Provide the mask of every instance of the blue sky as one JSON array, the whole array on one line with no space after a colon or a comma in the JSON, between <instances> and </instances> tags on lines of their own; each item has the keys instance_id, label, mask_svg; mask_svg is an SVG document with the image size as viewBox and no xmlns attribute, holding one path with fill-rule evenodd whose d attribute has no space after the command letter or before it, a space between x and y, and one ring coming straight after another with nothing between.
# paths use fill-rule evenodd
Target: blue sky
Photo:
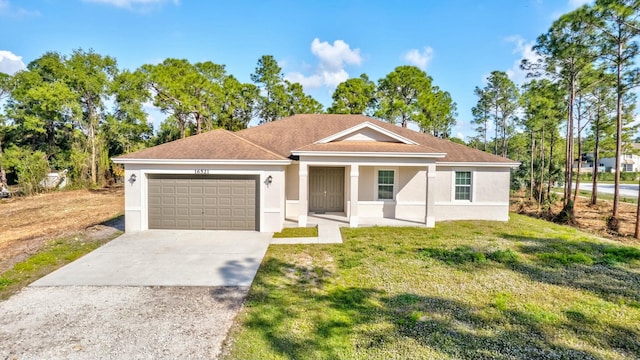
<instances>
[{"instance_id":1,"label":"blue sky","mask_svg":"<svg viewBox=\"0 0 640 360\"><path fill-rule=\"evenodd\" d=\"M475 86L484 86L484 79L493 70L505 70L516 83L523 84L524 74L517 68L521 58L533 56L531 48L537 36L545 32L556 17L590 1L586 0L508 0L336 1L222 1L166 0L0 0L0 71L13 73L50 50L68 54L74 49L92 49L101 54L115 57L120 67L134 69L146 63L157 63L168 57L185 58L193 62L208 61L226 65L227 71L242 81L249 82L259 57L266 54L273 55L279 62L287 79L302 83L306 91L327 106L331 103L330 95L339 82L364 73L376 81L400 65L411 64L424 69L441 89L449 91L458 105L458 123L453 132L454 136L474 136L470 113L477 100L473 93ZM157 124L161 117L157 112L151 112L151 120Z\"/></svg>"}]
</instances>

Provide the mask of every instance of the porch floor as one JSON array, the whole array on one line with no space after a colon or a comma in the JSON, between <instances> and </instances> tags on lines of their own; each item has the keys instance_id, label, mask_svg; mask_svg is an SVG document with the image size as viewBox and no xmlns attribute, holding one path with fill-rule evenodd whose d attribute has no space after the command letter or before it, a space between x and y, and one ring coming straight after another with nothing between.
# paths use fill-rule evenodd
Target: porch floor
<instances>
[{"instance_id":1,"label":"porch floor","mask_svg":"<svg viewBox=\"0 0 640 360\"><path fill-rule=\"evenodd\" d=\"M426 223L422 222L398 219L386 218L376 218L360 217L358 220L358 227L387 226L396 226L400 227L404 226L415 227L426 227ZM323 224L335 224L340 227L349 227L349 218L343 213L330 213L320 214L310 213L307 219L308 226L313 226ZM298 225L297 219L286 218L284 226L287 227L297 227Z\"/></svg>"}]
</instances>

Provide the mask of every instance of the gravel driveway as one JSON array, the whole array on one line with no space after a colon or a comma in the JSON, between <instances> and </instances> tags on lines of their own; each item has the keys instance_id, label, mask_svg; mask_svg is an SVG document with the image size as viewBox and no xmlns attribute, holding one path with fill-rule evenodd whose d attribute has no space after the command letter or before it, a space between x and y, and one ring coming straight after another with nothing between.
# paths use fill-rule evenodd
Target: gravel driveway
<instances>
[{"instance_id":1,"label":"gravel driveway","mask_svg":"<svg viewBox=\"0 0 640 360\"><path fill-rule=\"evenodd\" d=\"M100 287L92 286L66 287L29 287L6 301L0 303L0 359L215 359L237 312L240 308L249 287Z\"/></svg>"}]
</instances>

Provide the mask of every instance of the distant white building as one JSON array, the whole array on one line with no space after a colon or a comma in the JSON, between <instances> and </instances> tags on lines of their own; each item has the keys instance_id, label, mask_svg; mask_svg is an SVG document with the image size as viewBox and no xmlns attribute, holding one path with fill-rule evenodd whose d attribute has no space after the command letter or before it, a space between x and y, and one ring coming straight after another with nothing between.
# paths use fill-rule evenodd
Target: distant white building
<instances>
[{"instance_id":1,"label":"distant white building","mask_svg":"<svg viewBox=\"0 0 640 360\"><path fill-rule=\"evenodd\" d=\"M640 143L634 143L629 150L621 154L620 169L621 172L636 172L640 171L640 155L637 154L640 153ZM615 157L606 157L608 158L603 158L599 161L602 166L604 166L607 172L615 172Z\"/></svg>"}]
</instances>

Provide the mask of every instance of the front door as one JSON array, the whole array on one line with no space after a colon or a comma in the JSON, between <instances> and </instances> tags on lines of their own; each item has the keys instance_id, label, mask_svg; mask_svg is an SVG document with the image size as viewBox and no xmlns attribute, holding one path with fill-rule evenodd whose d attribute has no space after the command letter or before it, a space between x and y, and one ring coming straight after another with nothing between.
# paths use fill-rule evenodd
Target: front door
<instances>
[{"instance_id":1,"label":"front door","mask_svg":"<svg viewBox=\"0 0 640 360\"><path fill-rule=\"evenodd\" d=\"M344 168L340 167L309 167L309 211L314 213L335 212L344 212Z\"/></svg>"}]
</instances>

